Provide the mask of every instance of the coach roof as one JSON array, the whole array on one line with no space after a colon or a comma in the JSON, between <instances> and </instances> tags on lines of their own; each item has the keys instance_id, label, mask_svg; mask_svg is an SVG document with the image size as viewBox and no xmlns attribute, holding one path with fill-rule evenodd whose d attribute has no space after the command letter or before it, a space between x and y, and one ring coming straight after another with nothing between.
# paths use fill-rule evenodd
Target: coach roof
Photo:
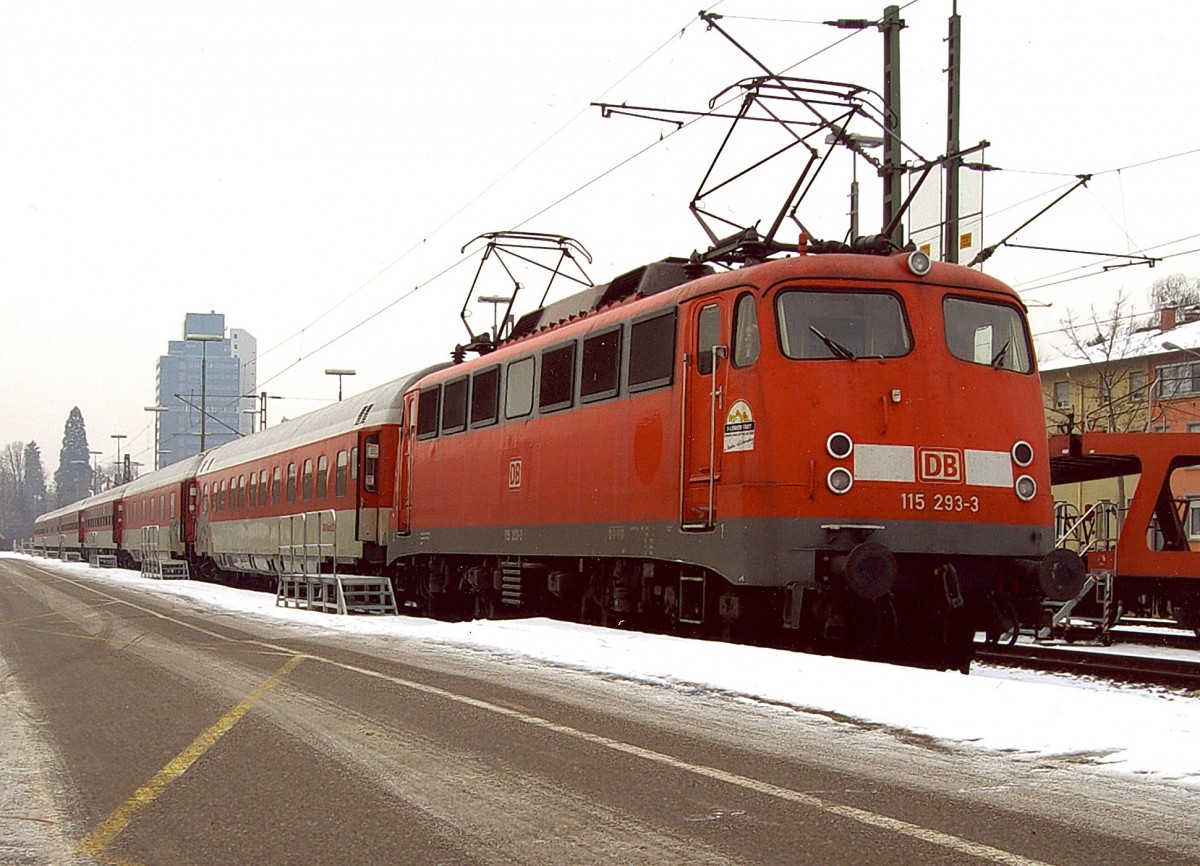
<instances>
[{"instance_id":1,"label":"coach roof","mask_svg":"<svg viewBox=\"0 0 1200 866\"><path fill-rule=\"evenodd\" d=\"M199 473L219 471L327 439L353 430L388 424L399 425L403 423L403 396L413 383L434 370L449 366L447 362L387 383L329 406L319 409L255 434L231 441L206 453L200 466Z\"/></svg>"}]
</instances>

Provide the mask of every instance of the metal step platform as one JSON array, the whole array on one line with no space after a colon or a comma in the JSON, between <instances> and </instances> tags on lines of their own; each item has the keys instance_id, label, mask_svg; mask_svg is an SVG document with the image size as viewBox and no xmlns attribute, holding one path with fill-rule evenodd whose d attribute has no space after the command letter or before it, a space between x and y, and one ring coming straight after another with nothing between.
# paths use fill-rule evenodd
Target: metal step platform
<instances>
[{"instance_id":1,"label":"metal step platform","mask_svg":"<svg viewBox=\"0 0 1200 866\"><path fill-rule=\"evenodd\" d=\"M336 513L330 510L281 517L278 528L279 547L276 606L300 608L338 614L363 613L397 614L397 608L391 580L386 577L367 575L341 574L336 573L337 559Z\"/></svg>"},{"instance_id":2,"label":"metal step platform","mask_svg":"<svg viewBox=\"0 0 1200 866\"><path fill-rule=\"evenodd\" d=\"M291 574L280 574L276 602L277 606L292 607L346 615L353 613L373 613L396 614L397 608L390 579L386 577L342 574L313 575Z\"/></svg>"}]
</instances>

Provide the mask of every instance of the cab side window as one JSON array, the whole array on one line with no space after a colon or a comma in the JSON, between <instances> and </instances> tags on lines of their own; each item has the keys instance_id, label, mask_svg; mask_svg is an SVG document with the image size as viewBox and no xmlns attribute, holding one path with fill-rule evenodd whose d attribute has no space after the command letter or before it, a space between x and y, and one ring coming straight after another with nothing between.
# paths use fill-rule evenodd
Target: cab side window
<instances>
[{"instance_id":1,"label":"cab side window","mask_svg":"<svg viewBox=\"0 0 1200 866\"><path fill-rule=\"evenodd\" d=\"M702 375L710 375L714 369L713 349L720 344L720 308L715 304L704 307L700 312L697 329L697 360L698 372Z\"/></svg>"},{"instance_id":2,"label":"cab side window","mask_svg":"<svg viewBox=\"0 0 1200 866\"><path fill-rule=\"evenodd\" d=\"M759 357L761 345L757 317L757 307L754 296L750 294L744 294L738 300L735 310L733 340L733 367L745 367L754 363Z\"/></svg>"}]
</instances>

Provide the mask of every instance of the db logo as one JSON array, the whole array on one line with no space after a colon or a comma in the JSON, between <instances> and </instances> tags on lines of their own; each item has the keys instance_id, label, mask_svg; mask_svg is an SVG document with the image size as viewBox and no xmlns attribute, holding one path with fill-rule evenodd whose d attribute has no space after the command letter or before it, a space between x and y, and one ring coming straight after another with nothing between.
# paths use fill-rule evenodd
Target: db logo
<instances>
[{"instance_id":1,"label":"db logo","mask_svg":"<svg viewBox=\"0 0 1200 866\"><path fill-rule=\"evenodd\" d=\"M508 470L508 487L511 491L522 487L522 462L520 458L510 459Z\"/></svg>"},{"instance_id":2,"label":"db logo","mask_svg":"<svg viewBox=\"0 0 1200 866\"><path fill-rule=\"evenodd\" d=\"M963 455L961 451L956 449L924 449L918 449L919 476L921 481L947 483L963 483Z\"/></svg>"}]
</instances>

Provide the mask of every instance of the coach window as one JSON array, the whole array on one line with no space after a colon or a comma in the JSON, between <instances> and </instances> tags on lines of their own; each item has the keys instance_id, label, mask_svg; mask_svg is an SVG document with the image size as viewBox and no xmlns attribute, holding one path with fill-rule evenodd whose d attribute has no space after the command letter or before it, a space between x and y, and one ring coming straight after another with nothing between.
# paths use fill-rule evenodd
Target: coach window
<instances>
[{"instance_id":1,"label":"coach window","mask_svg":"<svg viewBox=\"0 0 1200 866\"><path fill-rule=\"evenodd\" d=\"M581 402L589 402L613 397L617 395L620 375L621 331L617 328L602 334L586 338L583 342L580 392Z\"/></svg>"},{"instance_id":2,"label":"coach window","mask_svg":"<svg viewBox=\"0 0 1200 866\"><path fill-rule=\"evenodd\" d=\"M349 464L351 487L356 487L359 471L358 461L359 457L359 451L358 447L353 447L350 452L350 460Z\"/></svg>"},{"instance_id":3,"label":"coach window","mask_svg":"<svg viewBox=\"0 0 1200 866\"><path fill-rule=\"evenodd\" d=\"M720 308L715 304L704 307L700 312L697 329L697 365L699 374L708 375L712 373L714 368L714 348L720 345Z\"/></svg>"},{"instance_id":4,"label":"coach window","mask_svg":"<svg viewBox=\"0 0 1200 866\"><path fill-rule=\"evenodd\" d=\"M257 478L255 473L251 472L248 477L246 506L252 508L255 506L257 498Z\"/></svg>"},{"instance_id":5,"label":"coach window","mask_svg":"<svg viewBox=\"0 0 1200 866\"><path fill-rule=\"evenodd\" d=\"M500 369L498 366L479 372L472 377L470 413L470 423L472 428L486 426L496 423L498 415L499 381Z\"/></svg>"},{"instance_id":6,"label":"coach window","mask_svg":"<svg viewBox=\"0 0 1200 866\"><path fill-rule=\"evenodd\" d=\"M750 294L744 294L739 298L735 309L733 339L733 367L745 367L751 365L758 359L760 352L760 338L757 317L757 307L755 297Z\"/></svg>"},{"instance_id":7,"label":"coach window","mask_svg":"<svg viewBox=\"0 0 1200 866\"><path fill-rule=\"evenodd\" d=\"M441 416L441 431L444 435L463 431L466 427L468 387L468 379L464 377L448 383L443 388Z\"/></svg>"},{"instance_id":8,"label":"coach window","mask_svg":"<svg viewBox=\"0 0 1200 866\"><path fill-rule=\"evenodd\" d=\"M316 487L316 499L322 499L326 498L328 490L328 460L327 456L323 454L319 456L317 464Z\"/></svg>"},{"instance_id":9,"label":"coach window","mask_svg":"<svg viewBox=\"0 0 1200 866\"><path fill-rule=\"evenodd\" d=\"M342 450L337 452L336 458L335 481L335 497L345 497L347 490L348 462L348 456L346 451Z\"/></svg>"},{"instance_id":10,"label":"coach window","mask_svg":"<svg viewBox=\"0 0 1200 866\"><path fill-rule=\"evenodd\" d=\"M538 405L539 411L548 412L564 409L572 405L574 377L575 344L571 343L562 347L546 351L542 355L542 361Z\"/></svg>"},{"instance_id":11,"label":"coach window","mask_svg":"<svg viewBox=\"0 0 1200 866\"><path fill-rule=\"evenodd\" d=\"M633 323L630 329L628 388L631 393L671 385L675 353L676 313L673 309L669 313Z\"/></svg>"},{"instance_id":12,"label":"coach window","mask_svg":"<svg viewBox=\"0 0 1200 866\"><path fill-rule=\"evenodd\" d=\"M287 467L287 502L290 504L296 502L297 486L297 467L294 462L290 462Z\"/></svg>"},{"instance_id":13,"label":"coach window","mask_svg":"<svg viewBox=\"0 0 1200 866\"><path fill-rule=\"evenodd\" d=\"M223 512L227 510L227 505L228 501L227 496L227 481L222 479L220 486L220 498L218 510L219 512Z\"/></svg>"},{"instance_id":14,"label":"coach window","mask_svg":"<svg viewBox=\"0 0 1200 866\"><path fill-rule=\"evenodd\" d=\"M912 342L900 298L885 292L809 291L793 290L780 293L776 300L780 346L786 357L798 360L854 360L865 357L880 359L901 357L911 352Z\"/></svg>"},{"instance_id":15,"label":"coach window","mask_svg":"<svg viewBox=\"0 0 1200 866\"><path fill-rule=\"evenodd\" d=\"M169 516L173 521L177 517L176 502L176 493L172 491L169 498L169 505L170 509Z\"/></svg>"},{"instance_id":16,"label":"coach window","mask_svg":"<svg viewBox=\"0 0 1200 866\"><path fill-rule=\"evenodd\" d=\"M207 513L209 509L209 487L207 483L202 485L201 508L202 513Z\"/></svg>"},{"instance_id":17,"label":"coach window","mask_svg":"<svg viewBox=\"0 0 1200 866\"><path fill-rule=\"evenodd\" d=\"M428 439L436 437L438 428L438 420L441 392L440 385L435 387L422 390L419 394L417 427L418 439Z\"/></svg>"},{"instance_id":18,"label":"coach window","mask_svg":"<svg viewBox=\"0 0 1200 866\"><path fill-rule=\"evenodd\" d=\"M261 470L259 473L259 481L258 504L259 507L265 507L267 502L267 474L266 470Z\"/></svg>"},{"instance_id":19,"label":"coach window","mask_svg":"<svg viewBox=\"0 0 1200 866\"><path fill-rule=\"evenodd\" d=\"M281 502L281 479L282 475L280 466L273 467L272 498L272 504L278 506Z\"/></svg>"},{"instance_id":20,"label":"coach window","mask_svg":"<svg viewBox=\"0 0 1200 866\"><path fill-rule=\"evenodd\" d=\"M372 434L367 436L364 445L363 487L366 492L373 493L377 491L377 478L380 453L379 434Z\"/></svg>"},{"instance_id":21,"label":"coach window","mask_svg":"<svg viewBox=\"0 0 1200 866\"><path fill-rule=\"evenodd\" d=\"M239 475L238 480L237 505L238 509L243 509L246 503L245 488L246 484L245 475Z\"/></svg>"},{"instance_id":22,"label":"coach window","mask_svg":"<svg viewBox=\"0 0 1200 866\"><path fill-rule=\"evenodd\" d=\"M510 363L507 367L506 374L505 405L505 418L512 419L529 415L532 409L535 360L531 357Z\"/></svg>"},{"instance_id":23,"label":"coach window","mask_svg":"<svg viewBox=\"0 0 1200 866\"><path fill-rule=\"evenodd\" d=\"M303 464L302 485L302 496L304 501L310 501L313 497L313 463L312 459L306 459Z\"/></svg>"},{"instance_id":24,"label":"coach window","mask_svg":"<svg viewBox=\"0 0 1200 866\"><path fill-rule=\"evenodd\" d=\"M159 506L158 519L162 521L166 520L166 499L165 494L161 494L159 498ZM112 523L112 517L108 517L105 522Z\"/></svg>"}]
</instances>

